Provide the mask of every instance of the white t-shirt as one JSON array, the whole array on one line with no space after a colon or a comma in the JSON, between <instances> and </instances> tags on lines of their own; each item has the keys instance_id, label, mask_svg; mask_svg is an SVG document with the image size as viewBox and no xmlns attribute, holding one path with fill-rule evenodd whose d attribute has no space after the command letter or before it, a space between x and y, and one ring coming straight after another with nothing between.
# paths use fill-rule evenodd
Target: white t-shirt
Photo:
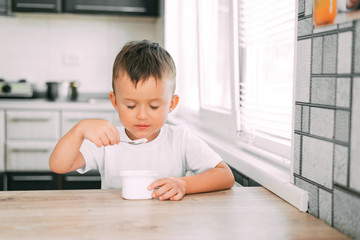
<instances>
[{"instance_id":1,"label":"white t-shirt","mask_svg":"<svg viewBox=\"0 0 360 240\"><path fill-rule=\"evenodd\" d=\"M185 176L186 172L191 171L196 174L203 172L216 166L223 159L215 152L202 140L188 129L181 126L173 126L165 124L162 128L158 137L151 142L139 145L133 145L122 142L118 145L98 147L93 143L86 139L84 140L80 150L85 160L86 166L77 170L80 173L84 173L92 169L97 169L101 176L101 189L118 189L122 186L120 174L121 170L155 170L158 174L158 179L168 177L181 177ZM121 141L131 141L125 132L124 126L118 128Z\"/></svg>"}]
</instances>

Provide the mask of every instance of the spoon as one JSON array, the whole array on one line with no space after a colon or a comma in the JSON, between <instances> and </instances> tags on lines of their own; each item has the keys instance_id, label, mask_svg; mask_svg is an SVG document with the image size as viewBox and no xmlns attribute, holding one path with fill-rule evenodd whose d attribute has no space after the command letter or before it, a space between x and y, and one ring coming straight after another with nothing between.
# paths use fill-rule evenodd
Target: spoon
<instances>
[{"instance_id":1,"label":"spoon","mask_svg":"<svg viewBox=\"0 0 360 240\"><path fill-rule=\"evenodd\" d=\"M146 143L148 140L149 139L143 138L140 139L128 141L119 141L122 142L127 143L133 145L137 145Z\"/></svg>"}]
</instances>

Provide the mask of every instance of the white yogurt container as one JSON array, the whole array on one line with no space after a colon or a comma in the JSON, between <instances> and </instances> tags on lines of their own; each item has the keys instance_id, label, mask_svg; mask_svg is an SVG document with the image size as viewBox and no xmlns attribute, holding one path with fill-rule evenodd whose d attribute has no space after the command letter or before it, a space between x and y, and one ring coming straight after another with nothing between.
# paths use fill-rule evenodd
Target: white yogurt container
<instances>
[{"instance_id":1,"label":"white yogurt container","mask_svg":"<svg viewBox=\"0 0 360 240\"><path fill-rule=\"evenodd\" d=\"M149 170L131 170L127 171L121 171L120 175L122 178L122 197L125 199L152 199L152 196L153 190L148 190L147 187L156 180L157 175L158 175L155 171Z\"/></svg>"}]
</instances>

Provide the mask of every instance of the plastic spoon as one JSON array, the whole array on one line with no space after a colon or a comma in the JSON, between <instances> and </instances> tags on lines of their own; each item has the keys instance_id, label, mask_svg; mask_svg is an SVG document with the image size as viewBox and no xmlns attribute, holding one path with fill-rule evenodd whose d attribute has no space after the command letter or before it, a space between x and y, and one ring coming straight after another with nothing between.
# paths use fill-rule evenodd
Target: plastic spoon
<instances>
[{"instance_id":1,"label":"plastic spoon","mask_svg":"<svg viewBox=\"0 0 360 240\"><path fill-rule=\"evenodd\" d=\"M140 139L128 141L119 141L122 142L127 143L133 145L137 145L146 143L148 140L149 139L143 138Z\"/></svg>"}]
</instances>

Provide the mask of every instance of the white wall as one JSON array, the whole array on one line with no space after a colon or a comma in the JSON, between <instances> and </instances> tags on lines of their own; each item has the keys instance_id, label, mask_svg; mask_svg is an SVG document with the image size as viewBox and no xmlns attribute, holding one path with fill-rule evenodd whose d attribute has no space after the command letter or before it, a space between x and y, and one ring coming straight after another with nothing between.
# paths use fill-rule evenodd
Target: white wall
<instances>
[{"instance_id":1,"label":"white wall","mask_svg":"<svg viewBox=\"0 0 360 240\"><path fill-rule=\"evenodd\" d=\"M17 14L12 17L0 17L0 77L8 81L16 81L21 78L25 78L30 82L35 84L39 90L44 90L46 81L78 80L81 85L78 91L89 93L107 92L111 90L112 63L116 55L127 41L147 39L156 41L163 45L163 19L130 17L69 14Z\"/></svg>"}]
</instances>

